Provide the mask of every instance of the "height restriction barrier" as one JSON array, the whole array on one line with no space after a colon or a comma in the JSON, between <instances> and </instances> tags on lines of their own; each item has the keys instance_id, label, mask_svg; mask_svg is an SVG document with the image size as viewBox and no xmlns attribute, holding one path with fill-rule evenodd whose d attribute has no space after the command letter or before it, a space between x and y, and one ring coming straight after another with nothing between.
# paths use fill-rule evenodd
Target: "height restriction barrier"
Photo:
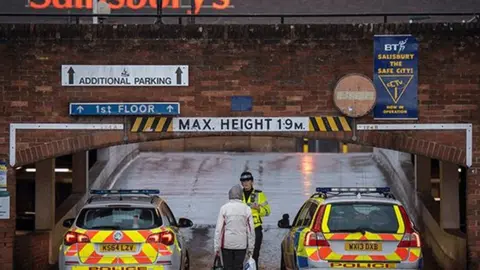
<instances>
[{"instance_id":1,"label":"height restriction barrier","mask_svg":"<svg viewBox=\"0 0 480 270\"><path fill-rule=\"evenodd\" d=\"M136 117L133 121L130 131L133 132L306 132L310 131L325 132L352 132L351 119L343 116L294 117L162 117L158 117Z\"/></svg>"}]
</instances>

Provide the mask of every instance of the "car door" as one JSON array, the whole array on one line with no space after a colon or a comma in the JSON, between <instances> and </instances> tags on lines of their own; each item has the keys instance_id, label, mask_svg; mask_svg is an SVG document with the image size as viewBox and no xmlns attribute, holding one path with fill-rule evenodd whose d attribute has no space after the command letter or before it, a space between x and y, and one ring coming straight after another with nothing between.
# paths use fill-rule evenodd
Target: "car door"
<instances>
[{"instance_id":1,"label":"car door","mask_svg":"<svg viewBox=\"0 0 480 270\"><path fill-rule=\"evenodd\" d=\"M303 224L303 218L311 203L310 201L306 201L300 209L296 215L295 218L292 223L292 226L289 231L286 237L286 246L284 250L284 260L287 267L293 269L294 265L295 265L294 258L295 258L296 246L295 238L297 230L298 230L299 224Z\"/></svg>"},{"instance_id":2,"label":"car door","mask_svg":"<svg viewBox=\"0 0 480 270\"><path fill-rule=\"evenodd\" d=\"M169 224L170 228L174 231L176 239L177 239L178 246L178 250L176 250L173 254L172 263L173 269L180 269L181 262L185 255L184 247L185 243L185 240L180 230L179 230L177 222L170 208L166 202L162 202L161 206L161 210L165 215Z\"/></svg>"},{"instance_id":3,"label":"car door","mask_svg":"<svg viewBox=\"0 0 480 270\"><path fill-rule=\"evenodd\" d=\"M305 242L307 234L311 231L310 227L314 221L315 214L317 210L319 205L316 201L312 200L309 204L306 205L306 209L300 214L299 220L295 226L296 229L294 237L295 247L295 257L297 262L297 266L302 268L308 266L308 258L309 256L305 246Z\"/></svg>"}]
</instances>

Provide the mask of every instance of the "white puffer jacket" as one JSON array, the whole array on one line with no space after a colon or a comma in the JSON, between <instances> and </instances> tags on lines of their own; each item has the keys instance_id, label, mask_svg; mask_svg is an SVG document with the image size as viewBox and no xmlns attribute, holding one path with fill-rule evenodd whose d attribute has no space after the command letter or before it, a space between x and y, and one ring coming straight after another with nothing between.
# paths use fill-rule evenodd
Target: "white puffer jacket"
<instances>
[{"instance_id":1,"label":"white puffer jacket","mask_svg":"<svg viewBox=\"0 0 480 270\"><path fill-rule=\"evenodd\" d=\"M222 248L229 249L247 249L247 254L253 254L255 239L255 233L253 225L253 219L251 209L238 198L238 190L232 191L231 189L230 194L230 200L222 206L219 213L215 230L214 247L214 252L221 251ZM239 196L242 196L243 189L240 187L240 192Z\"/></svg>"}]
</instances>

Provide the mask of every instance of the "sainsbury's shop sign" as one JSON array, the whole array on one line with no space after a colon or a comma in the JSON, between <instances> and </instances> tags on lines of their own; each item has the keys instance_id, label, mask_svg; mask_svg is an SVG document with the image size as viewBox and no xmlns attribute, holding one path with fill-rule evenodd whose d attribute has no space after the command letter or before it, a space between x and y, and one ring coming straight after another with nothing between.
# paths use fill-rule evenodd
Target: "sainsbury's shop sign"
<instances>
[{"instance_id":1,"label":"sainsbury's shop sign","mask_svg":"<svg viewBox=\"0 0 480 270\"><path fill-rule=\"evenodd\" d=\"M60 9L78 9L83 10L88 9L92 9L94 0L29 0L29 7L35 9L45 9L49 8ZM109 5L111 10L115 10L127 8L133 10L138 10L148 8L157 9L157 4L158 0L101 0L98 2L107 2ZM227 9L230 5L231 0L213 0L211 7L217 10L222 10ZM169 6L174 9L179 9L181 5L181 0L162 0L162 8L166 8ZM195 4L195 14L199 13L201 9L205 4L205 0L193 0ZM187 10L187 14L191 14L191 10Z\"/></svg>"}]
</instances>

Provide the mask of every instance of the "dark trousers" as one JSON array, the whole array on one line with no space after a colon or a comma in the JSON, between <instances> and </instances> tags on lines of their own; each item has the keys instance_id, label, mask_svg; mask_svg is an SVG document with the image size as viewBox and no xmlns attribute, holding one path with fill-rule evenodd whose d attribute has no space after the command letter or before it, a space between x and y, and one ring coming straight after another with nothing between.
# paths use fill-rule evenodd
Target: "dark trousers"
<instances>
[{"instance_id":1,"label":"dark trousers","mask_svg":"<svg viewBox=\"0 0 480 270\"><path fill-rule=\"evenodd\" d=\"M235 250L233 249L223 249L222 247L222 251L223 265L225 270L242 270L245 259L246 253L246 249Z\"/></svg>"},{"instance_id":2,"label":"dark trousers","mask_svg":"<svg viewBox=\"0 0 480 270\"><path fill-rule=\"evenodd\" d=\"M262 226L258 226L260 227L255 228L255 244L253 254L253 256L252 256L256 263L256 269L259 270L259 255L262 242L263 238L263 231Z\"/></svg>"}]
</instances>

